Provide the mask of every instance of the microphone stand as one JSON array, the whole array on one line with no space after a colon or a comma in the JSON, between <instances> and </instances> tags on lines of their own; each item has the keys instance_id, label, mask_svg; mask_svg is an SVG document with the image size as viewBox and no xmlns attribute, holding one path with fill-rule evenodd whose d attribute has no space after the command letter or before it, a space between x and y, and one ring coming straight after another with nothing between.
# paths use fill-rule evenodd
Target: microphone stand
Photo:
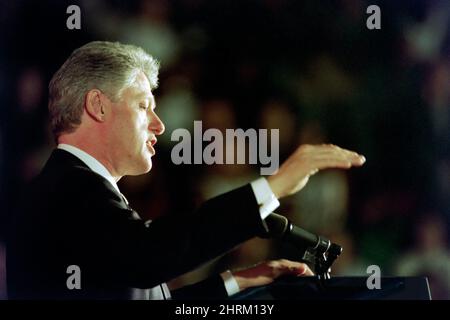
<instances>
[{"instance_id":1,"label":"microphone stand","mask_svg":"<svg viewBox=\"0 0 450 320\"><path fill-rule=\"evenodd\" d=\"M331 273L331 267L335 260L338 258L342 251L342 247L336 244L332 243L329 248L326 252L311 248L306 249L303 255L302 260L311 265L312 265L317 278L318 284L321 289L325 289L327 285L327 281L331 278L330 271Z\"/></svg>"},{"instance_id":2,"label":"microphone stand","mask_svg":"<svg viewBox=\"0 0 450 320\"><path fill-rule=\"evenodd\" d=\"M331 277L330 273L331 271L331 267L335 260L339 257L343 250L343 249L340 245L333 243L329 240L321 236L317 236L317 242L315 246L305 247L300 247L298 248L304 251L301 261L302 260L313 267L315 273L319 288L322 290L326 288L327 282ZM288 219L288 230L291 230L293 227L292 223Z\"/></svg>"},{"instance_id":3,"label":"microphone stand","mask_svg":"<svg viewBox=\"0 0 450 320\"><path fill-rule=\"evenodd\" d=\"M324 289L327 285L327 283L330 278L331 267L334 262L340 255L343 249L342 247L321 236L316 235L293 225L292 222L285 217L275 213L271 213L264 221L268 231L262 236L265 238L277 238L290 243L303 252L302 260L312 267L315 273L319 288Z\"/></svg>"}]
</instances>

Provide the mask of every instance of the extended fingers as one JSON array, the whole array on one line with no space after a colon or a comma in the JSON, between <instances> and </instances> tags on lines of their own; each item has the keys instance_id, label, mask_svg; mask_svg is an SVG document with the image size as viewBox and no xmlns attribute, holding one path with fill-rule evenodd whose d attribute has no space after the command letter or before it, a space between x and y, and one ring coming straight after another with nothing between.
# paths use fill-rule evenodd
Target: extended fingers
<instances>
[{"instance_id":1,"label":"extended fingers","mask_svg":"<svg viewBox=\"0 0 450 320\"><path fill-rule=\"evenodd\" d=\"M302 145L297 149L296 153L301 154L316 154L314 155L324 154L342 157L353 158L357 159L358 158L364 158L363 156L353 151L342 148L332 144L322 144L320 145Z\"/></svg>"},{"instance_id":2,"label":"extended fingers","mask_svg":"<svg viewBox=\"0 0 450 320\"><path fill-rule=\"evenodd\" d=\"M320 170L330 168L348 169L354 166L360 166L364 164L365 160L364 156L352 151L344 149L334 145L302 145L283 163L275 175L268 178L269 185L278 199L295 193L302 189L307 183L309 178Z\"/></svg>"},{"instance_id":3,"label":"extended fingers","mask_svg":"<svg viewBox=\"0 0 450 320\"><path fill-rule=\"evenodd\" d=\"M363 165L365 161L365 157L355 152L332 145L307 145L306 147L302 146L301 151L296 154L298 160L308 165L313 172L315 169L334 168L349 168L353 166L359 166Z\"/></svg>"},{"instance_id":4,"label":"extended fingers","mask_svg":"<svg viewBox=\"0 0 450 320\"><path fill-rule=\"evenodd\" d=\"M304 263L289 260L283 259L279 260L278 260L276 265L278 270L280 274L287 274L299 276L304 275L306 275L310 276L315 275L313 273L308 266Z\"/></svg>"},{"instance_id":5,"label":"extended fingers","mask_svg":"<svg viewBox=\"0 0 450 320\"><path fill-rule=\"evenodd\" d=\"M309 265L303 264L305 268L304 267L304 272L298 275L309 276L314 276L314 274L310 268L307 266Z\"/></svg>"},{"instance_id":6,"label":"extended fingers","mask_svg":"<svg viewBox=\"0 0 450 320\"><path fill-rule=\"evenodd\" d=\"M354 166L360 166L364 164L366 158L356 158L336 157L324 155L322 156L317 156L311 159L311 164L312 168L322 169L329 168L341 168L345 169Z\"/></svg>"}]
</instances>

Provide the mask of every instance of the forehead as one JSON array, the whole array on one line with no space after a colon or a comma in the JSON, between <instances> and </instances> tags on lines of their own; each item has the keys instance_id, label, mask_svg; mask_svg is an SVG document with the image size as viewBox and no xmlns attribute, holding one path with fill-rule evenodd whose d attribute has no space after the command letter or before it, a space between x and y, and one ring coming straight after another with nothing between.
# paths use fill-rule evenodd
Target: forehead
<instances>
[{"instance_id":1,"label":"forehead","mask_svg":"<svg viewBox=\"0 0 450 320\"><path fill-rule=\"evenodd\" d=\"M146 91L151 92L150 82L149 81L146 75L141 71L140 70L136 76L134 83L134 86L143 91Z\"/></svg>"},{"instance_id":2,"label":"forehead","mask_svg":"<svg viewBox=\"0 0 450 320\"><path fill-rule=\"evenodd\" d=\"M141 70L137 75L134 82L133 82L131 86L126 89L129 93L138 98L147 99L153 99L153 93L152 95L150 84L147 77L146 76Z\"/></svg>"}]
</instances>

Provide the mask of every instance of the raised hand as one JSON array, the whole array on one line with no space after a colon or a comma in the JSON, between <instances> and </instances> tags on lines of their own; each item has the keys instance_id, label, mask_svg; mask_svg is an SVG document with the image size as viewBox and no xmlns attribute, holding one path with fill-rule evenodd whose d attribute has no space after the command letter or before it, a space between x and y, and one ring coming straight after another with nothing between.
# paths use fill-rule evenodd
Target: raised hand
<instances>
[{"instance_id":1,"label":"raised hand","mask_svg":"<svg viewBox=\"0 0 450 320\"><path fill-rule=\"evenodd\" d=\"M323 144L321 145L301 145L281 166L276 173L267 179L272 190L278 199L295 193L301 190L306 184L309 178L320 170L330 168L335 168L348 169L354 166L360 166L364 164L365 160L364 156L352 151L341 148L331 144Z\"/></svg>"}]
</instances>

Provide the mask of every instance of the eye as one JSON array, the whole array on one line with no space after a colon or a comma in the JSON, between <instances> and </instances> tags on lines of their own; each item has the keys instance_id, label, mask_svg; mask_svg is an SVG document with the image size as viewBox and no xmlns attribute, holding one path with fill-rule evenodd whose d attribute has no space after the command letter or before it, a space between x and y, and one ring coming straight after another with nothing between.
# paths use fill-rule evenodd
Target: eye
<instances>
[{"instance_id":1,"label":"eye","mask_svg":"<svg viewBox=\"0 0 450 320\"><path fill-rule=\"evenodd\" d=\"M140 103L139 106L140 109L147 110L148 108L146 103Z\"/></svg>"}]
</instances>

